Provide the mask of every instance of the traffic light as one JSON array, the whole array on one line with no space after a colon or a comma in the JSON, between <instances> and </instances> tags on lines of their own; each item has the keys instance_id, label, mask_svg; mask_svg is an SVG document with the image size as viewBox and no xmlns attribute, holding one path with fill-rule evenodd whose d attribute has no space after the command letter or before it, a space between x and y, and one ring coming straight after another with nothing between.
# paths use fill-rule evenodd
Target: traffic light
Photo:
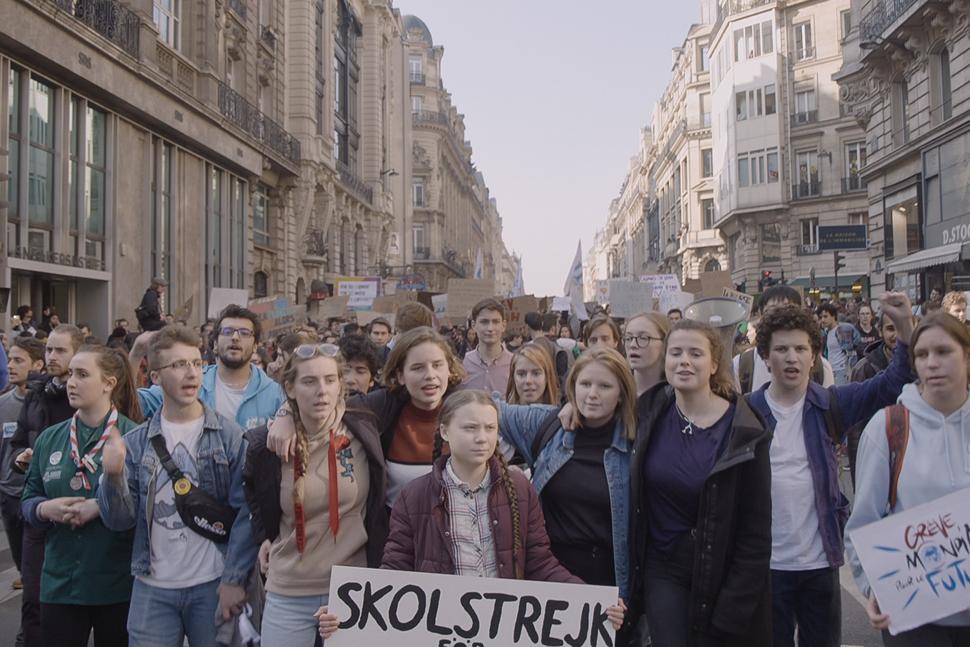
<instances>
[{"instance_id":1,"label":"traffic light","mask_svg":"<svg viewBox=\"0 0 970 647\"><path fill-rule=\"evenodd\" d=\"M837 275L840 271L846 267L845 262L845 256L843 253L836 251L834 254L834 271Z\"/></svg>"}]
</instances>

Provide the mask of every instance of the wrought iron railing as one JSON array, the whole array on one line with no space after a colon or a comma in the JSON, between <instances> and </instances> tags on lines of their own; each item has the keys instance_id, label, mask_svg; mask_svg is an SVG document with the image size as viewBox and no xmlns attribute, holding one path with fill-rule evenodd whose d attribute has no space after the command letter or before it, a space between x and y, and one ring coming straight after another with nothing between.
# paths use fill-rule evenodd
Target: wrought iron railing
<instances>
[{"instance_id":1,"label":"wrought iron railing","mask_svg":"<svg viewBox=\"0 0 970 647\"><path fill-rule=\"evenodd\" d=\"M430 259L430 249L427 247L415 247L414 252L414 258L418 260L426 260Z\"/></svg>"},{"instance_id":2,"label":"wrought iron railing","mask_svg":"<svg viewBox=\"0 0 970 647\"><path fill-rule=\"evenodd\" d=\"M139 58L139 43L140 19L136 14L115 0L53 0L54 4L63 11L70 14L115 44L135 58Z\"/></svg>"},{"instance_id":3,"label":"wrought iron railing","mask_svg":"<svg viewBox=\"0 0 970 647\"><path fill-rule=\"evenodd\" d=\"M817 122L817 110L808 110L810 111L798 112L791 115L791 125L795 126Z\"/></svg>"},{"instance_id":4,"label":"wrought iron railing","mask_svg":"<svg viewBox=\"0 0 970 647\"><path fill-rule=\"evenodd\" d=\"M841 179L842 188L842 192L846 193L858 191L865 191L867 187L867 184L857 172Z\"/></svg>"},{"instance_id":5,"label":"wrought iron railing","mask_svg":"<svg viewBox=\"0 0 970 647\"><path fill-rule=\"evenodd\" d=\"M365 200L369 204L373 204L373 189L361 179L344 163L338 160L336 164L340 180L343 185Z\"/></svg>"},{"instance_id":6,"label":"wrought iron railing","mask_svg":"<svg viewBox=\"0 0 970 647\"><path fill-rule=\"evenodd\" d=\"M415 85L426 85L426 77L424 73L418 72L410 72L410 84Z\"/></svg>"},{"instance_id":7,"label":"wrought iron railing","mask_svg":"<svg viewBox=\"0 0 970 647\"><path fill-rule=\"evenodd\" d=\"M449 126L449 121L447 115L434 111L421 110L412 112L412 116L414 124L423 123L428 123Z\"/></svg>"},{"instance_id":8,"label":"wrought iron railing","mask_svg":"<svg viewBox=\"0 0 970 647\"><path fill-rule=\"evenodd\" d=\"M792 198L793 200L820 196L820 192L821 184L819 179L813 178L812 180L799 182L792 185Z\"/></svg>"},{"instance_id":9,"label":"wrought iron railing","mask_svg":"<svg viewBox=\"0 0 970 647\"><path fill-rule=\"evenodd\" d=\"M876 40L890 26L918 0L882 0L873 5L869 12L860 21L861 42Z\"/></svg>"},{"instance_id":10,"label":"wrought iron railing","mask_svg":"<svg viewBox=\"0 0 970 647\"><path fill-rule=\"evenodd\" d=\"M796 247L796 256L802 256L817 255L821 253L818 244L802 244L797 246Z\"/></svg>"},{"instance_id":11,"label":"wrought iron railing","mask_svg":"<svg viewBox=\"0 0 970 647\"><path fill-rule=\"evenodd\" d=\"M776 0L726 0L718 3L717 14L711 34L712 37L717 34L724 21L730 16L736 14L761 6L773 3Z\"/></svg>"},{"instance_id":12,"label":"wrought iron railing","mask_svg":"<svg viewBox=\"0 0 970 647\"><path fill-rule=\"evenodd\" d=\"M260 141L272 150L292 162L298 163L301 158L301 149L299 140L290 134L279 124L266 116L239 94L233 90L225 83L219 81L219 95L218 99L220 113L231 122L246 131L252 136Z\"/></svg>"}]
</instances>

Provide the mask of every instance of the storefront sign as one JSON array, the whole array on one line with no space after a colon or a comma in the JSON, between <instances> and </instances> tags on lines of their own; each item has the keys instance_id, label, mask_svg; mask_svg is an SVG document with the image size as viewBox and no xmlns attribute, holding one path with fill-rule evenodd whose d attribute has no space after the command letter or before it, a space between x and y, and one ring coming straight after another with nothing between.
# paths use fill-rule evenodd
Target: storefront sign
<instances>
[{"instance_id":1,"label":"storefront sign","mask_svg":"<svg viewBox=\"0 0 970 647\"><path fill-rule=\"evenodd\" d=\"M851 532L850 536L882 611L891 617L890 633L894 635L966 610L970 605L970 489L965 489L920 506L895 514Z\"/></svg>"},{"instance_id":2,"label":"storefront sign","mask_svg":"<svg viewBox=\"0 0 970 647\"><path fill-rule=\"evenodd\" d=\"M333 566L328 610L337 616L340 628L326 642L328 647L357 647L361 645L393 645L397 647L511 647L516 645L614 647L615 635L605 610L615 604L618 596L617 587L554 583L513 579L483 578Z\"/></svg>"},{"instance_id":3,"label":"storefront sign","mask_svg":"<svg viewBox=\"0 0 970 647\"><path fill-rule=\"evenodd\" d=\"M95 257L78 256L33 248L16 247L12 256L22 259L65 266L81 268L101 271L105 271L105 265L103 260Z\"/></svg>"},{"instance_id":4,"label":"storefront sign","mask_svg":"<svg viewBox=\"0 0 970 647\"><path fill-rule=\"evenodd\" d=\"M819 251L848 250L859 250L868 248L867 225L840 225L838 226L817 226Z\"/></svg>"}]
</instances>

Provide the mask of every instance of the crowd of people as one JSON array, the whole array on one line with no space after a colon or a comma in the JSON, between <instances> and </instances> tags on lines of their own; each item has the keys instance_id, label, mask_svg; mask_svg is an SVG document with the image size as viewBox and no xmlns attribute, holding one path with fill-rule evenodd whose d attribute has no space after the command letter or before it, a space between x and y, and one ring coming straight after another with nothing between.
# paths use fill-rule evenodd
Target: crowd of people
<instances>
[{"instance_id":1,"label":"crowd of people","mask_svg":"<svg viewBox=\"0 0 970 647\"><path fill-rule=\"evenodd\" d=\"M160 312L163 280L154 280L136 314L138 332L121 318L104 341L46 308L41 323L22 305L1 348L0 512L23 590L20 645L82 647L93 637L96 647L159 647L245 645L313 647L341 630L327 602L333 566L342 565L442 574L616 586L620 597L607 612L621 645L688 646L839 646L842 632L840 568L847 559L885 646L951 647L970 645L970 610L893 636L846 532L969 486L970 336L963 293L934 294L918 308L903 294L889 292L873 303L833 301L810 307L793 287L768 287L727 348L721 331L680 312L645 312L621 321L602 308L584 323L557 313L528 312L522 328L511 329L507 307L495 298L477 303L464 326L439 325L428 307L413 301L363 326L341 318L306 324L266 340L257 314L233 304L197 330Z\"/></svg>"}]
</instances>

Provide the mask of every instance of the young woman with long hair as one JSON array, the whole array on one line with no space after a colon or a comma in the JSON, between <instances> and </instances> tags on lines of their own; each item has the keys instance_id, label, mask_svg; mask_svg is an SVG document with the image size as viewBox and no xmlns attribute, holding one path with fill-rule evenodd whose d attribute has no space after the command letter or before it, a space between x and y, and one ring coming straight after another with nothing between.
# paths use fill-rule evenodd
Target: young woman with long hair
<instances>
[{"instance_id":1,"label":"young woman with long hair","mask_svg":"<svg viewBox=\"0 0 970 647\"><path fill-rule=\"evenodd\" d=\"M970 401L967 396L970 379L970 331L956 318L940 311L925 316L910 337L910 359L919 381L904 387L898 401L904 410L893 410L903 423L905 444L901 443L895 480L891 478L890 446L887 431L888 409L878 412L866 426L858 446L855 499L847 527L846 549L858 587L868 599L867 611L871 624L882 632L884 645L892 647L955 647L970 644L970 611L963 611L938 621L892 636L888 630L890 619L881 609L848 535L851 531L886 517L934 500L970 486L970 465L967 436L970 425Z\"/></svg>"},{"instance_id":2,"label":"young woman with long hair","mask_svg":"<svg viewBox=\"0 0 970 647\"><path fill-rule=\"evenodd\" d=\"M250 509L254 536L260 545L259 565L266 575L267 600L262 623L262 644L266 647L313 647L317 631L316 611L327 604L332 566L338 565L379 567L387 531L387 517L384 496L386 474L375 417L369 413L344 408L343 360L337 346L310 344L296 347L283 367L281 380L296 429L296 448L294 460L284 465L266 446L266 426L247 433L249 444L242 482Z\"/></svg>"},{"instance_id":3,"label":"young woman with long hair","mask_svg":"<svg viewBox=\"0 0 970 647\"><path fill-rule=\"evenodd\" d=\"M566 568L589 584L617 585L624 600L628 590L629 463L636 427L636 391L631 372L624 358L610 347L586 350L577 360L567 377L566 394L573 418L567 431L557 417L560 407L544 405L523 406L500 403L502 437L513 445L532 470L533 482L542 503L553 553Z\"/></svg>"},{"instance_id":4,"label":"young woman with long hair","mask_svg":"<svg viewBox=\"0 0 970 647\"><path fill-rule=\"evenodd\" d=\"M25 520L36 527L48 527L41 583L41 628L44 644L71 647L86 647L92 630L96 647L124 647L128 645L127 621L132 585L130 569L133 532L112 532L101 522L96 497L102 472L101 451L112 429L125 434L143 420L128 356L120 350L85 344L70 361L66 386L69 403L77 412L68 420L48 428L38 438L23 494L23 512Z\"/></svg>"},{"instance_id":5,"label":"young woman with long hair","mask_svg":"<svg viewBox=\"0 0 970 647\"><path fill-rule=\"evenodd\" d=\"M460 360L454 355L449 344L431 328L420 327L409 331L398 339L383 368L385 388L348 400L348 407L370 411L376 417L387 468L387 505L392 506L401 489L410 481L431 471L434 441L440 408L445 396L462 382L465 373ZM285 406L273 422L266 445L286 462L292 453L295 436L294 426Z\"/></svg>"},{"instance_id":6,"label":"young woman with long hair","mask_svg":"<svg viewBox=\"0 0 970 647\"><path fill-rule=\"evenodd\" d=\"M648 312L635 315L627 320L622 341L626 356L634 377L638 397L656 385L665 381L664 364L664 345L671 328L670 320L664 315L658 312Z\"/></svg>"},{"instance_id":7,"label":"young woman with long hair","mask_svg":"<svg viewBox=\"0 0 970 647\"><path fill-rule=\"evenodd\" d=\"M518 349L512 359L506 393L506 401L511 404L538 404L557 405L560 399L559 384L549 353L534 343L527 343Z\"/></svg>"},{"instance_id":8,"label":"young woman with long hair","mask_svg":"<svg viewBox=\"0 0 970 647\"><path fill-rule=\"evenodd\" d=\"M631 619L644 612L655 644L673 647L707 644L731 646L768 645L771 641L771 608L768 583L771 546L769 435L763 423L742 398L737 397L729 367L722 364L722 343L717 331L702 323L681 319L667 336L665 350L665 385L647 410L640 409L639 433L632 457L632 524L630 544L633 567Z\"/></svg>"},{"instance_id":9,"label":"young woman with long hair","mask_svg":"<svg viewBox=\"0 0 970 647\"><path fill-rule=\"evenodd\" d=\"M583 583L561 565L551 551L537 495L527 478L518 470L510 470L498 448L499 431L497 406L485 391L463 390L448 397L439 415L439 430L435 438L435 464L431 473L414 480L406 486L394 506L382 568L429 573L576 583ZM321 628L326 637L332 633L337 620L322 609ZM622 622L624 608L621 601L606 612L617 628ZM487 521L468 525L450 523L456 513ZM449 455L441 456L445 442L449 448Z\"/></svg>"}]
</instances>

